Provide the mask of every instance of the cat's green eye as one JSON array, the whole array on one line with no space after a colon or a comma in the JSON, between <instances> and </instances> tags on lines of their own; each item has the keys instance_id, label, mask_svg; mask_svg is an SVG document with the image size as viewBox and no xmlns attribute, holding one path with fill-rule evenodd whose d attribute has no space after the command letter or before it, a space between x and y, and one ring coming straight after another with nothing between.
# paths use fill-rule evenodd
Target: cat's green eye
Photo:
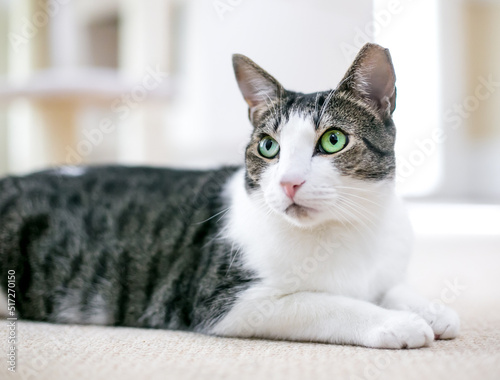
<instances>
[{"instance_id":1,"label":"cat's green eye","mask_svg":"<svg viewBox=\"0 0 500 380\"><path fill-rule=\"evenodd\" d=\"M259 153L263 156L263 157L271 159L275 157L279 152L280 148L278 142L271 137L269 136L265 136L267 137L263 137L259 143L258 148Z\"/></svg>"},{"instance_id":2,"label":"cat's green eye","mask_svg":"<svg viewBox=\"0 0 500 380\"><path fill-rule=\"evenodd\" d=\"M344 148L347 144L347 139L346 135L342 132L338 130L330 130L324 133L320 139L320 147L323 153L332 154L338 152Z\"/></svg>"}]
</instances>

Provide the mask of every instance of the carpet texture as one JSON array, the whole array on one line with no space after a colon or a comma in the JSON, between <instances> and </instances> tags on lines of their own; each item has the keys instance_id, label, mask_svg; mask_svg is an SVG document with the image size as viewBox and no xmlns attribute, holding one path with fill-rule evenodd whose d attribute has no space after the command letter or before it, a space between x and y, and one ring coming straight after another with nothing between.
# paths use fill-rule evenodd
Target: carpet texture
<instances>
[{"instance_id":1,"label":"carpet texture","mask_svg":"<svg viewBox=\"0 0 500 380\"><path fill-rule=\"evenodd\" d=\"M7 371L7 321L0 321L0 346L2 353L0 364L0 379L40 379L55 380L78 379L152 379L239 379L318 379L443 379L450 380L469 379L500 380L500 240L499 236L467 238L450 237L419 239L410 274L410 282L430 299L438 299L457 310L462 318L461 336L455 340L434 342L431 347L413 350L382 350L322 344L217 338L190 333L141 329L88 326L56 325L20 321L17 326L17 365L15 374Z\"/></svg>"}]
</instances>

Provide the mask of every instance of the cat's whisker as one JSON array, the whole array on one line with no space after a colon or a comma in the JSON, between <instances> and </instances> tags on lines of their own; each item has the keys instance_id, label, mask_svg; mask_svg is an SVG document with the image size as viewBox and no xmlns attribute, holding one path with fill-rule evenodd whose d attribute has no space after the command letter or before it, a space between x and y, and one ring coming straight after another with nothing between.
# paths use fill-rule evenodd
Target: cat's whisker
<instances>
[{"instance_id":1,"label":"cat's whisker","mask_svg":"<svg viewBox=\"0 0 500 380\"><path fill-rule=\"evenodd\" d=\"M230 270L233 263L238 255L241 251L241 247L236 250L234 250L234 246L235 244L233 241L231 248L231 252L235 251L234 252L230 261L230 263L226 272L226 278Z\"/></svg>"},{"instance_id":2,"label":"cat's whisker","mask_svg":"<svg viewBox=\"0 0 500 380\"><path fill-rule=\"evenodd\" d=\"M373 232L370 227L360 221L358 216L354 214L347 209L341 205L337 204L335 208L341 211L340 215L344 217L350 226L354 228L359 234L359 237L365 242L369 242L368 238L367 233L372 236L373 236ZM365 230L365 234L358 228L357 227L355 223L360 223ZM349 215L350 217L348 218L344 215L345 214ZM342 214L343 211L344 214Z\"/></svg>"},{"instance_id":3,"label":"cat's whisker","mask_svg":"<svg viewBox=\"0 0 500 380\"><path fill-rule=\"evenodd\" d=\"M216 222L217 224L229 213L230 209L231 208L227 208L227 209L222 215Z\"/></svg>"},{"instance_id":4,"label":"cat's whisker","mask_svg":"<svg viewBox=\"0 0 500 380\"><path fill-rule=\"evenodd\" d=\"M319 104L320 92L316 93L315 104L314 102L315 107L314 110L314 115L316 115L318 125L320 121L318 110L318 106ZM318 126L317 124L316 128Z\"/></svg>"},{"instance_id":5,"label":"cat's whisker","mask_svg":"<svg viewBox=\"0 0 500 380\"><path fill-rule=\"evenodd\" d=\"M318 124L320 124L324 114L327 106L333 96L338 89L339 87L340 89L341 85L345 83L345 82L353 77L353 75L350 75L342 80L336 88L332 89L325 100L325 101L321 109L320 114L318 120Z\"/></svg>"},{"instance_id":6,"label":"cat's whisker","mask_svg":"<svg viewBox=\"0 0 500 380\"><path fill-rule=\"evenodd\" d=\"M226 225L225 227L221 228L218 232L203 245L203 248L207 248L215 242L217 241L221 241L226 239L227 232L228 230Z\"/></svg>"},{"instance_id":7,"label":"cat's whisker","mask_svg":"<svg viewBox=\"0 0 500 380\"><path fill-rule=\"evenodd\" d=\"M327 106L333 96L334 92L335 94L335 89L332 89L329 93L324 102L321 108L320 113L318 117L318 124L320 124Z\"/></svg>"},{"instance_id":8,"label":"cat's whisker","mask_svg":"<svg viewBox=\"0 0 500 380\"><path fill-rule=\"evenodd\" d=\"M362 206L362 205L344 196L339 196L338 200L349 206L353 209L358 211L362 216L371 221L371 219L367 217L370 216L379 221L379 217L367 208Z\"/></svg>"},{"instance_id":9,"label":"cat's whisker","mask_svg":"<svg viewBox=\"0 0 500 380\"><path fill-rule=\"evenodd\" d=\"M343 205L337 204L334 211L339 211L345 215L349 216L349 218L345 218L348 223L361 235L359 236L363 236L363 235L362 231L358 228L354 222L354 221L359 222L359 218L354 214L347 209L342 206Z\"/></svg>"},{"instance_id":10,"label":"cat's whisker","mask_svg":"<svg viewBox=\"0 0 500 380\"><path fill-rule=\"evenodd\" d=\"M358 219L360 218L355 216L356 220L356 222L360 223L364 228L365 230L366 231L362 232L357 228L355 227L354 222L349 219L348 220L349 224L355 228L359 232L359 236L364 242L369 244L370 240L368 235L373 236L374 236L374 233L372 229L364 223Z\"/></svg>"},{"instance_id":11,"label":"cat's whisker","mask_svg":"<svg viewBox=\"0 0 500 380\"><path fill-rule=\"evenodd\" d=\"M216 217L220 215L220 214L224 214L223 216L229 211L230 207L228 207L219 212L205 220L200 222L194 223L195 225L199 225L211 220ZM221 219L217 220L220 221L220 220Z\"/></svg>"},{"instance_id":12,"label":"cat's whisker","mask_svg":"<svg viewBox=\"0 0 500 380\"><path fill-rule=\"evenodd\" d=\"M257 206L259 210L263 212L265 217L270 217L268 216L272 215L273 211L262 197L258 196L253 196L255 197L250 197L253 199L255 206Z\"/></svg>"},{"instance_id":13,"label":"cat's whisker","mask_svg":"<svg viewBox=\"0 0 500 380\"><path fill-rule=\"evenodd\" d=\"M376 193L380 194L380 191L371 189L367 189L363 188L346 186L340 185L335 186L336 189L347 189L351 190L368 192L372 193Z\"/></svg>"},{"instance_id":14,"label":"cat's whisker","mask_svg":"<svg viewBox=\"0 0 500 380\"><path fill-rule=\"evenodd\" d=\"M351 197L353 197L374 205L379 207L383 207L384 206L383 204L367 198L365 197L350 193L346 194L340 194L339 196L349 199ZM356 204L360 202L354 202L354 200L350 200Z\"/></svg>"},{"instance_id":15,"label":"cat's whisker","mask_svg":"<svg viewBox=\"0 0 500 380\"><path fill-rule=\"evenodd\" d=\"M374 226L372 227L377 227L377 224L363 213L364 212L356 207L355 207L351 204L350 204L344 199L339 199L340 203L344 206L348 208L355 215L357 215L357 221L364 227L372 234L375 235L374 231L372 229L367 223L368 222Z\"/></svg>"},{"instance_id":16,"label":"cat's whisker","mask_svg":"<svg viewBox=\"0 0 500 380\"><path fill-rule=\"evenodd\" d=\"M314 202L317 201L328 201L336 198L336 194L332 195L326 196L314 196L314 195L309 198L301 198L301 202L308 203Z\"/></svg>"}]
</instances>

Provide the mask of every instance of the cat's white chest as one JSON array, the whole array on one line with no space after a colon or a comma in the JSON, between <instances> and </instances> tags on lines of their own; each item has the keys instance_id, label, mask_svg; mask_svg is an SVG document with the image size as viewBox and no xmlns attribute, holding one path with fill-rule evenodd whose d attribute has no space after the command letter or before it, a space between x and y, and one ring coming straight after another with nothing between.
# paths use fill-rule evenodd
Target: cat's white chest
<instances>
[{"instance_id":1,"label":"cat's white chest","mask_svg":"<svg viewBox=\"0 0 500 380\"><path fill-rule=\"evenodd\" d=\"M241 179L235 178L232 194L232 209L229 215L227 230L227 237L238 246L243 263L261 279L261 285L275 290L277 294L290 294L300 292L322 292L365 300L373 302L389 287L403 277L408 255L404 254L406 242L401 230L402 223L399 218L390 213L379 220L378 225L345 225L341 223L326 224L320 228L311 229L295 228L278 216L266 213L248 198L241 183Z\"/></svg>"},{"instance_id":2,"label":"cat's white chest","mask_svg":"<svg viewBox=\"0 0 500 380\"><path fill-rule=\"evenodd\" d=\"M368 239L360 239L357 231L342 231L342 227L331 227L315 233L291 230L289 234L283 233L272 239L260 238L247 245L246 263L260 275L269 286L281 289L287 293L292 293L305 291L324 292L362 299L371 300L378 295L379 291L373 284L374 280L380 275L379 260L376 244ZM268 226L267 234L271 233L273 229ZM266 236L264 230L260 236ZM373 243L371 248L368 243Z\"/></svg>"}]
</instances>

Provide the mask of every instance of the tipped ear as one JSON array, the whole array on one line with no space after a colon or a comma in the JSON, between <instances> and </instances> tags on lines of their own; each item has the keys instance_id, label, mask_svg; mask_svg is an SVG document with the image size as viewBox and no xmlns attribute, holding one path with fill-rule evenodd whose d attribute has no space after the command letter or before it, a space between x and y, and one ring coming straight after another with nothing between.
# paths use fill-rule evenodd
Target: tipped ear
<instances>
[{"instance_id":1,"label":"tipped ear","mask_svg":"<svg viewBox=\"0 0 500 380\"><path fill-rule=\"evenodd\" d=\"M260 109L264 109L269 104L280 97L284 90L280 83L268 73L247 57L239 54L233 54L233 65L236 78L241 92L249 107L249 111L250 119L253 120L254 113Z\"/></svg>"},{"instance_id":2,"label":"tipped ear","mask_svg":"<svg viewBox=\"0 0 500 380\"><path fill-rule=\"evenodd\" d=\"M395 74L389 50L382 47L376 44L366 43L358 54L339 86L338 90L352 92L359 96L369 103L376 109L383 120L389 118L395 110L396 102Z\"/></svg>"}]
</instances>

